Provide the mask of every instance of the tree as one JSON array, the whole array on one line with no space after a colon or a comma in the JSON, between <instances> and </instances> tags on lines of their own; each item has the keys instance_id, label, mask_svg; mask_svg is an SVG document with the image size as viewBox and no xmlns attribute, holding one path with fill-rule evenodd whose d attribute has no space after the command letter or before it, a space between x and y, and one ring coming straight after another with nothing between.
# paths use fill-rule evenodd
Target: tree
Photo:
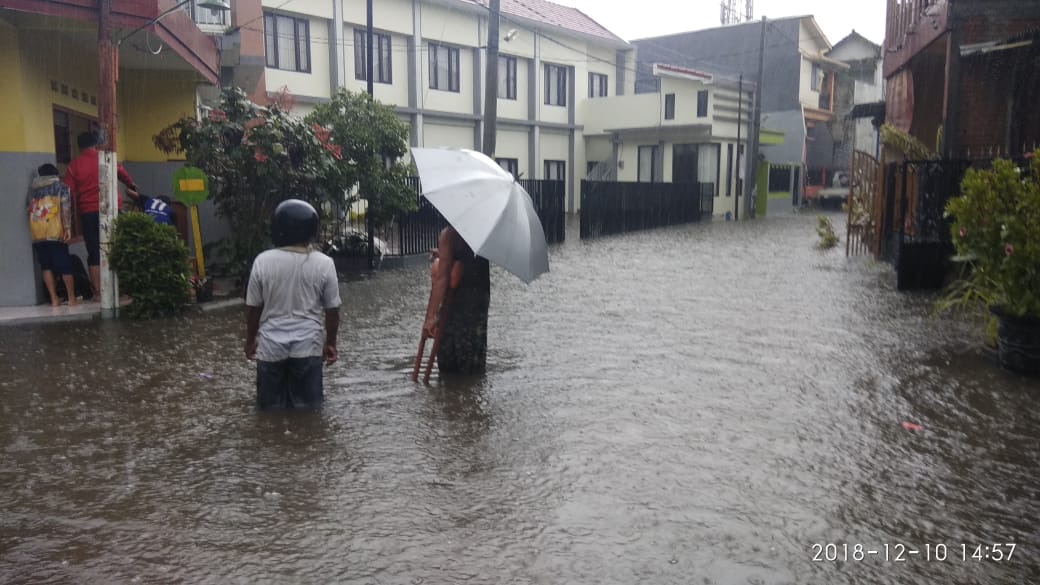
<instances>
[{"instance_id":1,"label":"tree","mask_svg":"<svg viewBox=\"0 0 1040 585\"><path fill-rule=\"evenodd\" d=\"M408 149L408 126L397 117L392 108L380 103L365 93L357 93L341 88L328 103L320 105L305 119L314 131L334 143L344 146L343 157L352 164L359 196L367 201L367 213L374 226L382 226L402 212L415 210L418 204L415 190L409 185L410 167L402 160Z\"/></svg>"},{"instance_id":2,"label":"tree","mask_svg":"<svg viewBox=\"0 0 1040 585\"><path fill-rule=\"evenodd\" d=\"M389 216L395 209L415 207L414 192L410 191L411 199L402 198L408 172L399 161L407 147L407 131L388 107L371 100L361 100L343 91L321 111L305 119L290 115L292 103L284 91L269 108L251 103L242 89L234 88L223 91L219 107L201 119L185 117L164 129L153 139L158 149L169 154L184 152L188 163L202 169L210 177L210 191L219 215L227 220L232 231L222 251L231 273L243 274L255 256L269 245L269 221L276 205L287 198L304 199L323 211L349 206L359 185L380 196L380 212Z\"/></svg>"}]
</instances>

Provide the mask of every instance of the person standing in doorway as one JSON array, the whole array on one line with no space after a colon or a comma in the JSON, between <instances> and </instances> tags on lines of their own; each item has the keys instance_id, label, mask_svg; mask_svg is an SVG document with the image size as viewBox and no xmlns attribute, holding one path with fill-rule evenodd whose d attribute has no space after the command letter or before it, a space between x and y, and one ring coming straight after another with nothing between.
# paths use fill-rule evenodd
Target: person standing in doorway
<instances>
[{"instance_id":1,"label":"person standing in doorway","mask_svg":"<svg viewBox=\"0 0 1040 585\"><path fill-rule=\"evenodd\" d=\"M80 153L68 166L65 176L65 182L72 191L80 217L80 223L88 257L87 262L95 300L100 298L100 240L99 195L100 189L98 163L99 154L97 150L98 136L96 132L83 132L76 138ZM117 165L117 179L126 186L127 190L135 195L138 190L132 178L121 165ZM118 208L122 208L122 199L117 196Z\"/></svg>"},{"instance_id":2,"label":"person standing in doorway","mask_svg":"<svg viewBox=\"0 0 1040 585\"><path fill-rule=\"evenodd\" d=\"M279 204L274 213L271 226L272 241L277 248L260 253L254 260L247 288L245 356L257 361L257 405L261 410L284 409L316 409L324 402L322 364L329 366L338 360L337 341L341 302L336 270L332 259L311 246L318 233L319 221L317 211L309 204L299 199L290 199Z\"/></svg>"},{"instance_id":3,"label":"person standing in doorway","mask_svg":"<svg viewBox=\"0 0 1040 585\"><path fill-rule=\"evenodd\" d=\"M53 164L43 164L37 170L37 175L32 181L27 202L30 232L34 250L42 271L44 281L52 307L61 305L56 289L56 276L62 278L70 307L77 304L68 246L68 242L71 238L72 212L70 193L68 186L60 180L58 169Z\"/></svg>"}]
</instances>

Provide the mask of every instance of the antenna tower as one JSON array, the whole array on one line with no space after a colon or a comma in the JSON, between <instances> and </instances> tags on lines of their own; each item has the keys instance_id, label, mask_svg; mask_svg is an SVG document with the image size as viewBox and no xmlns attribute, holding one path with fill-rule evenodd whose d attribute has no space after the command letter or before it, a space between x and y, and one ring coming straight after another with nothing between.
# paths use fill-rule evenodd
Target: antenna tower
<instances>
[{"instance_id":1,"label":"antenna tower","mask_svg":"<svg viewBox=\"0 0 1040 585\"><path fill-rule=\"evenodd\" d=\"M738 0L721 0L720 5L720 21L722 25L737 24L743 22L750 22L753 18L753 0L744 0L744 12L742 15L738 7Z\"/></svg>"}]
</instances>

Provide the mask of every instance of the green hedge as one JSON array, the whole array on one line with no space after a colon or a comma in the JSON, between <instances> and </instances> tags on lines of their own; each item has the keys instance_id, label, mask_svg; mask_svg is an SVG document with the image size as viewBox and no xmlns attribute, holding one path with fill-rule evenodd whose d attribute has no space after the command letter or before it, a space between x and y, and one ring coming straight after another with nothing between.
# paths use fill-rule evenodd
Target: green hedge
<instances>
[{"instance_id":1,"label":"green hedge","mask_svg":"<svg viewBox=\"0 0 1040 585\"><path fill-rule=\"evenodd\" d=\"M133 319L145 319L179 314L190 301L190 267L188 250L172 226L157 224L149 215L138 212L129 212L121 215L115 222L110 259L112 269L118 274L121 293L128 295L134 301L127 307L126 314Z\"/></svg>"}]
</instances>

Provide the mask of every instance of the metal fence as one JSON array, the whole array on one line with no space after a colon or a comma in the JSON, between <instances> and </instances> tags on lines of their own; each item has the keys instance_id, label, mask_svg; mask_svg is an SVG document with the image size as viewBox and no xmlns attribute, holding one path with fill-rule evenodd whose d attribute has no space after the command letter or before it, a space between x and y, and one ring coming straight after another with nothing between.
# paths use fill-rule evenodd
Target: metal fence
<instances>
[{"instance_id":1,"label":"metal fence","mask_svg":"<svg viewBox=\"0 0 1040 585\"><path fill-rule=\"evenodd\" d=\"M897 287L901 290L941 288L950 269L950 259L954 251L950 229L951 221L944 213L948 200L961 194L961 182L969 168L990 168L992 160L948 160L910 161L885 164L883 179L883 209L880 219L880 258L893 263L897 273Z\"/></svg>"},{"instance_id":2,"label":"metal fence","mask_svg":"<svg viewBox=\"0 0 1040 585\"><path fill-rule=\"evenodd\" d=\"M437 247L439 234L448 224L434 206L421 195L421 186L418 178L412 177L409 182L415 192L418 207L416 211L400 214L386 225L372 227L372 234L376 239L375 256L401 257L425 254ZM564 202L565 196L565 183L561 181L529 180L519 180L522 185L531 197L534 208L539 217L548 243L564 242L565 234ZM359 215L352 214L347 210L342 210L340 221L331 226L326 235L327 239L337 236L352 240L354 246L348 246L339 253L343 256L367 256L367 241L368 227L363 214Z\"/></svg>"},{"instance_id":3,"label":"metal fence","mask_svg":"<svg viewBox=\"0 0 1040 585\"><path fill-rule=\"evenodd\" d=\"M715 185L711 183L662 183L581 181L580 237L584 239L607 235L700 221L703 216L710 217L713 212Z\"/></svg>"}]
</instances>

